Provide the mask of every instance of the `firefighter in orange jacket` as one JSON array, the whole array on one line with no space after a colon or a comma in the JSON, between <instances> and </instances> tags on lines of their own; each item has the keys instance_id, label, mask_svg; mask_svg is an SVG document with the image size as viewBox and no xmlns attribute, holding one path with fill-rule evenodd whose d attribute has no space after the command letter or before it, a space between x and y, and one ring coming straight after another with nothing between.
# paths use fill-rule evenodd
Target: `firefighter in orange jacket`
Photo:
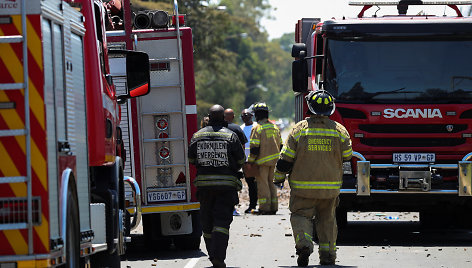
<instances>
[{"instance_id":1,"label":"firefighter in orange jacket","mask_svg":"<svg viewBox=\"0 0 472 268\"><path fill-rule=\"evenodd\" d=\"M276 213L278 209L277 191L272 182L273 181L275 165L279 156L282 142L280 132L277 126L268 120L269 110L265 103L256 103L253 108L254 113L256 118L257 124L251 131L250 140L250 153L247 161L250 163L256 163L259 167L259 174L256 178L259 207L259 213L272 215Z\"/></svg>"},{"instance_id":2,"label":"firefighter in orange jacket","mask_svg":"<svg viewBox=\"0 0 472 268\"><path fill-rule=\"evenodd\" d=\"M335 265L336 253L337 225L336 226L335 209L339 202L339 194L342 183L343 171L342 167L343 161L348 161L352 156L351 140L347 131L342 125L328 118L335 110L334 98L327 91L317 90L309 93L306 98L309 109L312 114L309 118L300 122L294 126L281 152L276 167L274 183L278 184L284 182L286 174L289 174L289 183L291 188L290 199L291 223L295 240L295 246L298 257L297 262L299 266L308 266L309 255L313 252L312 234L313 230L313 217L315 217L315 226L319 241L320 265Z\"/></svg>"}]
</instances>

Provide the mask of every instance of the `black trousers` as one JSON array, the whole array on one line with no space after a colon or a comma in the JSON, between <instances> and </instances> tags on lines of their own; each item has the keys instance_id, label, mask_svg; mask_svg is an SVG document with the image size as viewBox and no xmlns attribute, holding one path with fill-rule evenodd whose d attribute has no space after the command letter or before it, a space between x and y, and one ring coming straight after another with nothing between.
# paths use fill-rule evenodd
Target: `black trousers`
<instances>
[{"instance_id":1,"label":"black trousers","mask_svg":"<svg viewBox=\"0 0 472 268\"><path fill-rule=\"evenodd\" d=\"M197 190L197 197L200 202L200 210L203 235L210 260L215 259L222 261L225 261L229 237L229 231L230 225L233 219L233 209L235 205L239 203L238 195L236 189L232 190L218 190L208 186L208 190L202 187Z\"/></svg>"},{"instance_id":2,"label":"black trousers","mask_svg":"<svg viewBox=\"0 0 472 268\"><path fill-rule=\"evenodd\" d=\"M257 185L256 181L254 177L245 178L245 179L248 186L249 200L250 201L249 206L251 208L256 208L257 204L258 197L257 192Z\"/></svg>"}]
</instances>

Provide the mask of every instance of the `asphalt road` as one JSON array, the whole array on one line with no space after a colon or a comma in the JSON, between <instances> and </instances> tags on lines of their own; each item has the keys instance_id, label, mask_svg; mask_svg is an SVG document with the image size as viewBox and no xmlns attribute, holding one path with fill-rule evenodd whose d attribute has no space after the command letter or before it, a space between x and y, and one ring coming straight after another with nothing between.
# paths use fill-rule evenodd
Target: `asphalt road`
<instances>
[{"instance_id":1,"label":"asphalt road","mask_svg":"<svg viewBox=\"0 0 472 268\"><path fill-rule=\"evenodd\" d=\"M335 267L472 267L472 234L471 230L443 229L422 229L418 221L418 213L351 213L349 217L349 223L347 227L339 232L338 247L338 258ZM296 267L296 258L288 210L285 202L277 215L244 215L235 217L230 230L230 240L226 262L229 267ZM201 250L197 251L179 251L175 249L160 250L144 247L142 232L138 229L133 236L128 252L122 259L122 267L156 267L161 268L172 267L197 268L211 267L202 239ZM310 256L309 267L319 267L319 260L316 252Z\"/></svg>"}]
</instances>

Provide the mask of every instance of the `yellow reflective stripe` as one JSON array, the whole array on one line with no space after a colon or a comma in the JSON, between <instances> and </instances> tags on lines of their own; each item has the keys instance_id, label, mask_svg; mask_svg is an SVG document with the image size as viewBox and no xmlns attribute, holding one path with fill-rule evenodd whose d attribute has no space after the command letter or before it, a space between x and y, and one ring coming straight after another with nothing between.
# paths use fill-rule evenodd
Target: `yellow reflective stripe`
<instances>
[{"instance_id":1,"label":"yellow reflective stripe","mask_svg":"<svg viewBox=\"0 0 472 268\"><path fill-rule=\"evenodd\" d=\"M277 203L278 202L278 198L276 197L275 197L271 199L272 204L273 203Z\"/></svg>"},{"instance_id":2,"label":"yellow reflective stripe","mask_svg":"<svg viewBox=\"0 0 472 268\"><path fill-rule=\"evenodd\" d=\"M214 136L229 137L233 134L232 133L218 132L198 132L194 134L194 138L197 138L203 136Z\"/></svg>"},{"instance_id":3,"label":"yellow reflective stripe","mask_svg":"<svg viewBox=\"0 0 472 268\"><path fill-rule=\"evenodd\" d=\"M322 251L329 251L329 243L320 243L319 246L319 250Z\"/></svg>"},{"instance_id":4,"label":"yellow reflective stripe","mask_svg":"<svg viewBox=\"0 0 472 268\"><path fill-rule=\"evenodd\" d=\"M256 163L256 164L260 164L276 159L280 156L279 155L278 153L276 154L270 155L263 158L257 160Z\"/></svg>"},{"instance_id":5,"label":"yellow reflective stripe","mask_svg":"<svg viewBox=\"0 0 472 268\"><path fill-rule=\"evenodd\" d=\"M265 198L259 198L258 200L259 204L263 204L267 203L267 199Z\"/></svg>"},{"instance_id":6,"label":"yellow reflective stripe","mask_svg":"<svg viewBox=\"0 0 472 268\"><path fill-rule=\"evenodd\" d=\"M283 154L291 158L295 158L295 151L291 149L286 146L284 146L281 152Z\"/></svg>"},{"instance_id":7,"label":"yellow reflective stripe","mask_svg":"<svg viewBox=\"0 0 472 268\"><path fill-rule=\"evenodd\" d=\"M352 155L352 148L349 149L342 152L343 156L344 157L348 157Z\"/></svg>"},{"instance_id":8,"label":"yellow reflective stripe","mask_svg":"<svg viewBox=\"0 0 472 268\"><path fill-rule=\"evenodd\" d=\"M219 227L215 226L213 229L213 232L219 232L224 234L229 235L229 230L227 228Z\"/></svg>"},{"instance_id":9,"label":"yellow reflective stripe","mask_svg":"<svg viewBox=\"0 0 472 268\"><path fill-rule=\"evenodd\" d=\"M257 130L257 133L260 133L262 130L267 129L275 129L275 125L268 123L266 124L264 124L260 126Z\"/></svg>"},{"instance_id":10,"label":"yellow reflective stripe","mask_svg":"<svg viewBox=\"0 0 472 268\"><path fill-rule=\"evenodd\" d=\"M304 189L340 189L341 185L342 185L342 181L295 181L291 180L290 183L291 188Z\"/></svg>"},{"instance_id":11,"label":"yellow reflective stripe","mask_svg":"<svg viewBox=\"0 0 472 268\"><path fill-rule=\"evenodd\" d=\"M317 128L306 128L308 129L303 129L298 132L294 137L297 142L298 142L300 137L303 136L326 136L339 137L343 143L348 138L347 136L338 131L333 129Z\"/></svg>"},{"instance_id":12,"label":"yellow reflective stripe","mask_svg":"<svg viewBox=\"0 0 472 268\"><path fill-rule=\"evenodd\" d=\"M204 233L203 232L203 237L206 238L211 239L212 238L212 234Z\"/></svg>"},{"instance_id":13,"label":"yellow reflective stripe","mask_svg":"<svg viewBox=\"0 0 472 268\"><path fill-rule=\"evenodd\" d=\"M251 156L248 157L248 162L254 162L255 161L255 157L251 155Z\"/></svg>"},{"instance_id":14,"label":"yellow reflective stripe","mask_svg":"<svg viewBox=\"0 0 472 268\"><path fill-rule=\"evenodd\" d=\"M256 145L260 145L260 140L258 139L251 139L250 142L250 144Z\"/></svg>"},{"instance_id":15,"label":"yellow reflective stripe","mask_svg":"<svg viewBox=\"0 0 472 268\"><path fill-rule=\"evenodd\" d=\"M230 186L238 188L236 189L241 189L242 185L241 181L234 176L226 175L198 175L195 180L194 182L195 186L199 187L212 186Z\"/></svg>"},{"instance_id":16,"label":"yellow reflective stripe","mask_svg":"<svg viewBox=\"0 0 472 268\"><path fill-rule=\"evenodd\" d=\"M281 180L285 179L285 174L282 173L278 171L277 170L274 174L274 178L276 179L280 179L278 180L283 179Z\"/></svg>"},{"instance_id":17,"label":"yellow reflective stripe","mask_svg":"<svg viewBox=\"0 0 472 268\"><path fill-rule=\"evenodd\" d=\"M307 240L312 241L312 236L307 233L304 233L305 236Z\"/></svg>"}]
</instances>

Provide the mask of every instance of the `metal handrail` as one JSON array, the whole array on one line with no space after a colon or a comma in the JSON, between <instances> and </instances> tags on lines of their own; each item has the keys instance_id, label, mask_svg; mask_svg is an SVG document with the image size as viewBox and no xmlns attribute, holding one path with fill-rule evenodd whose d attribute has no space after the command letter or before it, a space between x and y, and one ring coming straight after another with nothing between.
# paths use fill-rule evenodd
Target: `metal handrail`
<instances>
[{"instance_id":1,"label":"metal handrail","mask_svg":"<svg viewBox=\"0 0 472 268\"><path fill-rule=\"evenodd\" d=\"M133 219L131 223L130 224L130 231L135 229L139 224L141 220L142 214L141 196L141 192L139 186L139 185L134 178L128 176L124 176L124 181L129 184L132 189L134 197L135 203L135 208L133 216L132 214Z\"/></svg>"}]
</instances>

